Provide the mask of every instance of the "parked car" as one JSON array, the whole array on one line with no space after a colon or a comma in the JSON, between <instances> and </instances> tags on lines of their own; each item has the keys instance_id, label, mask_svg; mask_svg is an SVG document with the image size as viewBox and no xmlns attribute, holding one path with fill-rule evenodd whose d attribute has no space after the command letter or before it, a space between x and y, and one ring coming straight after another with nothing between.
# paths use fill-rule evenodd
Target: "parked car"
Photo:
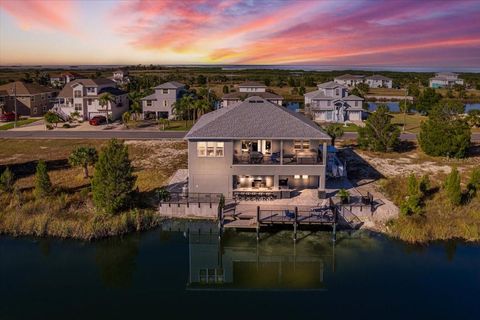
<instances>
[{"instance_id":1,"label":"parked car","mask_svg":"<svg viewBox=\"0 0 480 320\"><path fill-rule=\"evenodd\" d=\"M106 117L104 116L94 116L89 120L89 124L93 126L97 126L106 123Z\"/></svg>"},{"instance_id":2,"label":"parked car","mask_svg":"<svg viewBox=\"0 0 480 320\"><path fill-rule=\"evenodd\" d=\"M15 119L15 113L13 112L8 112L0 114L0 122L7 122L14 121Z\"/></svg>"}]
</instances>

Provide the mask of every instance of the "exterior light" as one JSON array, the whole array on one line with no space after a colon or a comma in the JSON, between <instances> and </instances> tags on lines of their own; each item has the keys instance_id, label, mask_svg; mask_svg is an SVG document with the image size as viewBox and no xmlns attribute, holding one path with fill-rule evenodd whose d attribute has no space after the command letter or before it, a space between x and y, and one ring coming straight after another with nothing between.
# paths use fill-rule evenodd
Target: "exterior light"
<instances>
[{"instance_id":1,"label":"exterior light","mask_svg":"<svg viewBox=\"0 0 480 320\"><path fill-rule=\"evenodd\" d=\"M302 179L308 179L308 175L302 175Z\"/></svg>"},{"instance_id":2,"label":"exterior light","mask_svg":"<svg viewBox=\"0 0 480 320\"><path fill-rule=\"evenodd\" d=\"M294 179L300 179L300 175L294 175Z\"/></svg>"}]
</instances>

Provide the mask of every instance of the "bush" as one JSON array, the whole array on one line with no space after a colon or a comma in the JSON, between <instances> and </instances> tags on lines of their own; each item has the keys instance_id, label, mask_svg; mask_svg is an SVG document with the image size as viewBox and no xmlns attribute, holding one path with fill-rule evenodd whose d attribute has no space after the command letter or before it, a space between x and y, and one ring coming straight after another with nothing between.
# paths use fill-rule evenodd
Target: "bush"
<instances>
[{"instance_id":1,"label":"bush","mask_svg":"<svg viewBox=\"0 0 480 320\"><path fill-rule=\"evenodd\" d=\"M34 193L37 198L41 198L47 196L51 191L52 186L49 175L48 175L46 163L42 160L40 160L37 165L36 169L35 180L35 188Z\"/></svg>"},{"instance_id":2,"label":"bush","mask_svg":"<svg viewBox=\"0 0 480 320\"><path fill-rule=\"evenodd\" d=\"M462 194L460 182L460 175L458 169L455 167L453 167L451 172L446 178L444 185L445 190L448 198L452 205L460 205L462 200Z\"/></svg>"},{"instance_id":3,"label":"bush","mask_svg":"<svg viewBox=\"0 0 480 320\"><path fill-rule=\"evenodd\" d=\"M468 194L469 198L472 198L476 196L478 191L480 188L480 167L477 167L473 169L469 182L467 186Z\"/></svg>"},{"instance_id":4,"label":"bush","mask_svg":"<svg viewBox=\"0 0 480 320\"><path fill-rule=\"evenodd\" d=\"M4 171L0 176L0 191L7 192L11 192L13 189L14 183L15 181L14 176L11 170L7 167Z\"/></svg>"},{"instance_id":5,"label":"bush","mask_svg":"<svg viewBox=\"0 0 480 320\"><path fill-rule=\"evenodd\" d=\"M65 123L61 126L64 128L71 128L72 127L69 123Z\"/></svg>"},{"instance_id":6,"label":"bush","mask_svg":"<svg viewBox=\"0 0 480 320\"><path fill-rule=\"evenodd\" d=\"M360 127L358 130L358 143L361 148L378 152L385 152L393 150L394 147L398 145L399 141L400 131L398 127L390 122L392 117L388 114L388 110L385 106L381 106L365 121L365 127Z\"/></svg>"},{"instance_id":7,"label":"bush","mask_svg":"<svg viewBox=\"0 0 480 320\"><path fill-rule=\"evenodd\" d=\"M79 166L83 167L84 171L84 177L87 178L89 177L88 170L88 165L94 165L98 159L98 155L96 149L92 147L78 147L71 153L68 160L69 160L70 165L75 166Z\"/></svg>"},{"instance_id":8,"label":"bush","mask_svg":"<svg viewBox=\"0 0 480 320\"><path fill-rule=\"evenodd\" d=\"M115 213L120 209L126 206L131 198L131 194L135 183L136 178L133 174L133 168L129 159L127 146L113 138L108 142L107 146L102 149L96 167L92 183L93 201L98 211L111 214Z\"/></svg>"},{"instance_id":9,"label":"bush","mask_svg":"<svg viewBox=\"0 0 480 320\"><path fill-rule=\"evenodd\" d=\"M344 133L344 131L341 124L331 124L326 127L325 128L326 133L332 138L332 145L335 145L335 142L336 138L341 137Z\"/></svg>"}]
</instances>

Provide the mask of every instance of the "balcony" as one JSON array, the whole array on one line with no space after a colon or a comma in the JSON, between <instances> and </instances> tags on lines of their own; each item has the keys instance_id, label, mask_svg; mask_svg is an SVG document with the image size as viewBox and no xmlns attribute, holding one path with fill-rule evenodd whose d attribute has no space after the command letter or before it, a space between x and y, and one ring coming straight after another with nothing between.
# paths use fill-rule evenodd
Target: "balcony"
<instances>
[{"instance_id":1,"label":"balcony","mask_svg":"<svg viewBox=\"0 0 480 320\"><path fill-rule=\"evenodd\" d=\"M290 153L283 152L283 160L281 152L276 152L269 154L265 154L258 152L250 151L252 152L243 152L240 154L235 154L233 157L233 164L236 165L321 165L322 161L321 157L318 152L312 151L298 151Z\"/></svg>"}]
</instances>

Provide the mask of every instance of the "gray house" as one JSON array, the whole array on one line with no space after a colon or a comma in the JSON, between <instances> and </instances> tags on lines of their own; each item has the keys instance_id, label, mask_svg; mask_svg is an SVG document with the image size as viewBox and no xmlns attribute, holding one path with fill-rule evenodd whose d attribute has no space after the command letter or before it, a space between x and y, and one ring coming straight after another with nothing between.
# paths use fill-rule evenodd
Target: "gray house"
<instances>
[{"instance_id":1,"label":"gray house","mask_svg":"<svg viewBox=\"0 0 480 320\"><path fill-rule=\"evenodd\" d=\"M252 81L248 81L238 85L238 92L233 92L225 94L222 98L221 107L224 107L235 104L244 100L249 97L254 96L258 96L268 101L278 105L282 105L283 101L283 97L270 91L267 91L267 87L261 83Z\"/></svg>"},{"instance_id":2,"label":"gray house","mask_svg":"<svg viewBox=\"0 0 480 320\"><path fill-rule=\"evenodd\" d=\"M258 96L252 96L241 102L203 115L186 136L189 154L188 163L188 184L189 192L198 193L221 193L228 197L243 192L267 192L275 194L276 198L292 197L297 189L310 188L318 189L320 197L324 197L326 168L327 145L332 139L314 123L303 116L266 100Z\"/></svg>"},{"instance_id":3,"label":"gray house","mask_svg":"<svg viewBox=\"0 0 480 320\"><path fill-rule=\"evenodd\" d=\"M363 98L353 95L348 95L348 88L345 86L332 81L324 83L318 85L318 90L304 94L306 111L315 121L322 122L338 122L342 123L347 122L362 122L362 110Z\"/></svg>"},{"instance_id":4,"label":"gray house","mask_svg":"<svg viewBox=\"0 0 480 320\"><path fill-rule=\"evenodd\" d=\"M174 118L174 112L173 107L175 103L182 95L185 91L185 85L178 82L173 81L164 83L154 88L155 92L153 94L146 97L142 99L143 115L144 119L151 118L159 119L160 118L165 118L170 119Z\"/></svg>"}]
</instances>

